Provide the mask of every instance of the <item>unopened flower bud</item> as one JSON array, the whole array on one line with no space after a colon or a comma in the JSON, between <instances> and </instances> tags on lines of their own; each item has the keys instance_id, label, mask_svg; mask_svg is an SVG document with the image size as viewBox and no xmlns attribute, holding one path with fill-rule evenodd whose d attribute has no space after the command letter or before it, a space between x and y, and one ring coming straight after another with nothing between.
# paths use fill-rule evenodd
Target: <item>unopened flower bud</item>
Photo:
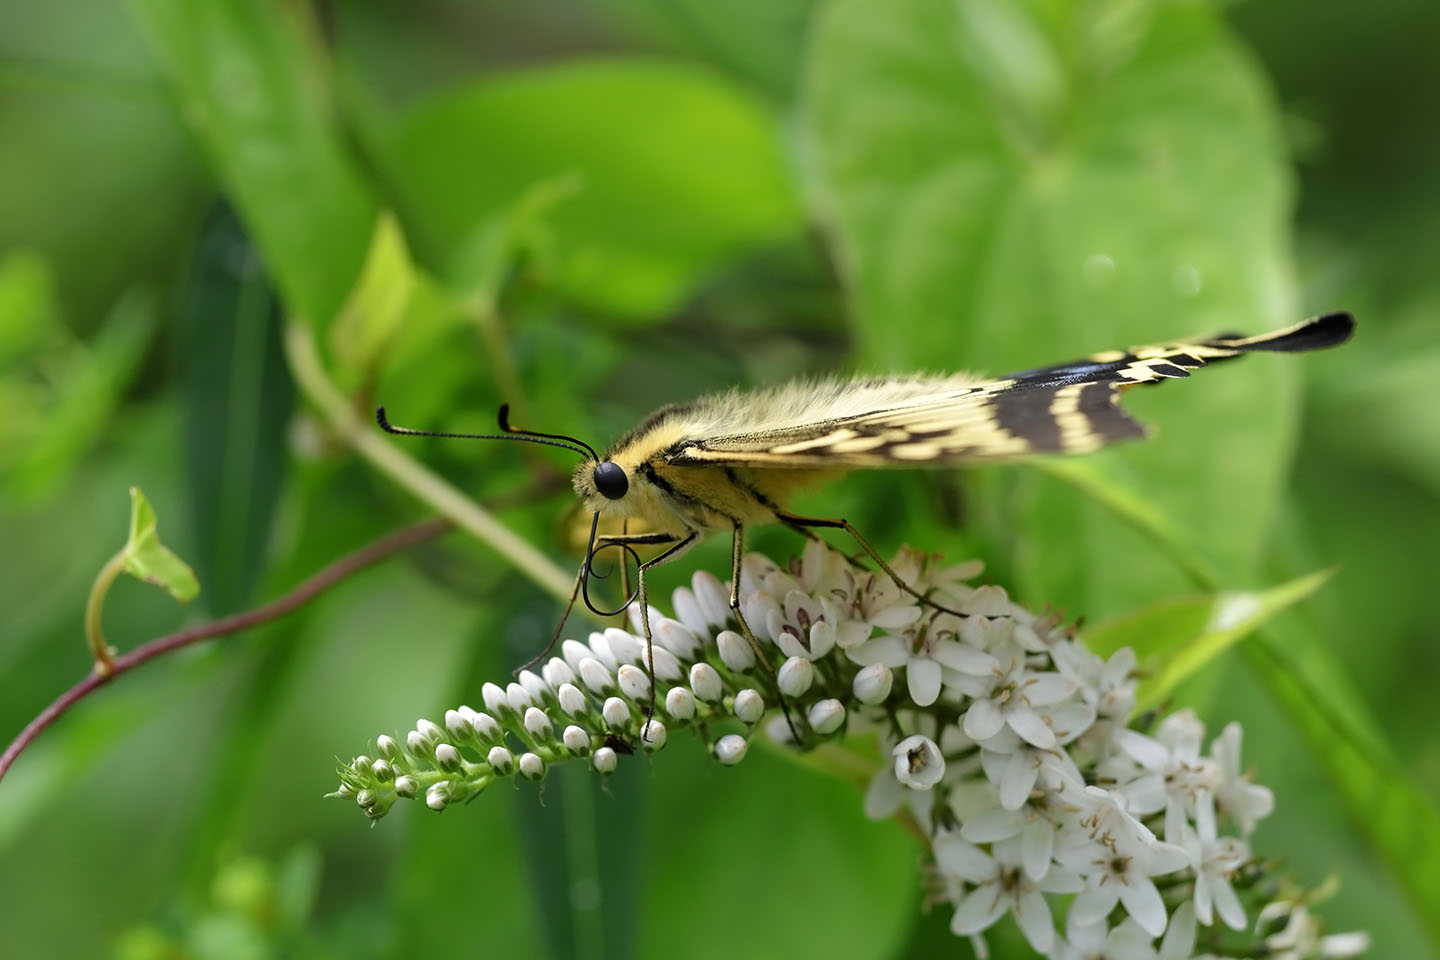
<instances>
[{"instance_id":1,"label":"unopened flower bud","mask_svg":"<svg viewBox=\"0 0 1440 960\"><path fill-rule=\"evenodd\" d=\"M506 699L513 711L517 714L523 715L524 710L536 704L525 687L516 682L510 682L506 688Z\"/></svg>"},{"instance_id":2,"label":"unopened flower bud","mask_svg":"<svg viewBox=\"0 0 1440 960\"><path fill-rule=\"evenodd\" d=\"M682 623L666 618L654 626L654 637L656 642L680 659L690 659L699 653L701 646L699 638Z\"/></svg>"},{"instance_id":3,"label":"unopened flower bud","mask_svg":"<svg viewBox=\"0 0 1440 960\"><path fill-rule=\"evenodd\" d=\"M461 764L461 756L457 748L447 743L442 743L435 748L435 763L446 771L453 771L458 770Z\"/></svg>"},{"instance_id":4,"label":"unopened flower bud","mask_svg":"<svg viewBox=\"0 0 1440 960\"><path fill-rule=\"evenodd\" d=\"M430 786L426 793L426 804L429 808L438 812L442 810L449 804L449 784L443 781Z\"/></svg>"},{"instance_id":5,"label":"unopened flower bud","mask_svg":"<svg viewBox=\"0 0 1440 960\"><path fill-rule=\"evenodd\" d=\"M641 735L641 741L646 750L657 751L663 747L667 740L668 734L664 723L656 719L651 719L642 726Z\"/></svg>"},{"instance_id":6,"label":"unopened flower bud","mask_svg":"<svg viewBox=\"0 0 1440 960\"><path fill-rule=\"evenodd\" d=\"M684 668L679 659L668 650L657 645L653 651L653 663L655 676L660 679L671 681L679 680L685 676Z\"/></svg>"},{"instance_id":7,"label":"unopened flower bud","mask_svg":"<svg viewBox=\"0 0 1440 960\"><path fill-rule=\"evenodd\" d=\"M504 732L498 721L487 713L478 713L470 720L477 737L482 744L498 744L504 739Z\"/></svg>"},{"instance_id":8,"label":"unopened flower bud","mask_svg":"<svg viewBox=\"0 0 1440 960\"><path fill-rule=\"evenodd\" d=\"M550 740L553 730L551 720L545 712L537 707L530 707L525 711L523 723L526 729L533 737L543 741Z\"/></svg>"},{"instance_id":9,"label":"unopened flower bud","mask_svg":"<svg viewBox=\"0 0 1440 960\"><path fill-rule=\"evenodd\" d=\"M882 663L875 663L860 670L854 678L853 689L855 697L863 704L874 705L883 702L890 694L893 682L893 674L890 668Z\"/></svg>"},{"instance_id":10,"label":"unopened flower bud","mask_svg":"<svg viewBox=\"0 0 1440 960\"><path fill-rule=\"evenodd\" d=\"M740 634L726 630L717 635L717 646L722 661L732 670L743 673L753 668L755 664L754 654L748 642Z\"/></svg>"},{"instance_id":11,"label":"unopened flower bud","mask_svg":"<svg viewBox=\"0 0 1440 960\"><path fill-rule=\"evenodd\" d=\"M564 683L557 689L557 697L562 711L568 716L577 717L586 713L589 706L588 700L583 692L577 687L570 683Z\"/></svg>"},{"instance_id":12,"label":"unopened flower bud","mask_svg":"<svg viewBox=\"0 0 1440 960\"><path fill-rule=\"evenodd\" d=\"M371 769L376 779L382 782L387 782L394 778L394 769L390 762L383 759L376 759L371 765Z\"/></svg>"},{"instance_id":13,"label":"unopened flower bud","mask_svg":"<svg viewBox=\"0 0 1440 960\"><path fill-rule=\"evenodd\" d=\"M589 734L582 728L577 725L568 725L562 733L562 742L568 751L578 756L589 754L591 744Z\"/></svg>"},{"instance_id":14,"label":"unopened flower bud","mask_svg":"<svg viewBox=\"0 0 1440 960\"><path fill-rule=\"evenodd\" d=\"M433 749L432 741L428 740L419 730L412 730L407 733L406 742L408 751L417 759L428 759Z\"/></svg>"},{"instance_id":15,"label":"unopened flower bud","mask_svg":"<svg viewBox=\"0 0 1440 960\"><path fill-rule=\"evenodd\" d=\"M514 756L510 750L502 746L496 745L489 750L487 756L487 762L495 773L499 776L506 776L513 772L514 766Z\"/></svg>"},{"instance_id":16,"label":"unopened flower bud","mask_svg":"<svg viewBox=\"0 0 1440 960\"><path fill-rule=\"evenodd\" d=\"M542 669L542 677L551 688L557 690L563 684L576 682L578 678L575 672L564 659L556 657L548 661Z\"/></svg>"},{"instance_id":17,"label":"unopened flower bud","mask_svg":"<svg viewBox=\"0 0 1440 960\"><path fill-rule=\"evenodd\" d=\"M373 821L377 821L382 818L389 812L390 804L385 802L376 802L378 803L364 809L364 815L369 819Z\"/></svg>"},{"instance_id":18,"label":"unopened flower bud","mask_svg":"<svg viewBox=\"0 0 1440 960\"><path fill-rule=\"evenodd\" d=\"M561 649L561 655L568 666L578 673L580 662L587 657L593 656L592 650L584 644L574 639L567 639L562 642Z\"/></svg>"},{"instance_id":19,"label":"unopened flower bud","mask_svg":"<svg viewBox=\"0 0 1440 960\"><path fill-rule=\"evenodd\" d=\"M543 779L546 774L546 765L540 756L532 752L524 752L519 759L518 766L520 775L525 779L533 782Z\"/></svg>"},{"instance_id":20,"label":"unopened flower bud","mask_svg":"<svg viewBox=\"0 0 1440 960\"><path fill-rule=\"evenodd\" d=\"M540 676L529 670L521 670L517 678L518 682L525 690L534 704L543 703L546 695L550 693L550 688Z\"/></svg>"},{"instance_id":21,"label":"unopened flower bud","mask_svg":"<svg viewBox=\"0 0 1440 960\"><path fill-rule=\"evenodd\" d=\"M357 793L355 798L357 805L363 809L367 809L375 804L377 800L377 795L374 790L366 789L362 789Z\"/></svg>"},{"instance_id":22,"label":"unopened flower bud","mask_svg":"<svg viewBox=\"0 0 1440 960\"><path fill-rule=\"evenodd\" d=\"M418 785L415 779L407 775L403 775L396 778L394 784L394 788L396 795L405 798L413 798L418 790Z\"/></svg>"},{"instance_id":23,"label":"unopened flower bud","mask_svg":"<svg viewBox=\"0 0 1440 960\"><path fill-rule=\"evenodd\" d=\"M597 694L602 694L614 688L615 684L614 678L604 664L594 657L587 657L580 662L579 673L582 681L589 690Z\"/></svg>"},{"instance_id":24,"label":"unopened flower bud","mask_svg":"<svg viewBox=\"0 0 1440 960\"><path fill-rule=\"evenodd\" d=\"M399 744L394 738L388 735L380 735L376 742L377 750L381 757L393 763L401 759L403 753Z\"/></svg>"},{"instance_id":25,"label":"unopened flower bud","mask_svg":"<svg viewBox=\"0 0 1440 960\"><path fill-rule=\"evenodd\" d=\"M744 737L737 734L727 734L718 739L714 746L715 755L722 765L733 765L739 763L744 757L748 748L748 742Z\"/></svg>"},{"instance_id":26,"label":"unopened flower bud","mask_svg":"<svg viewBox=\"0 0 1440 960\"><path fill-rule=\"evenodd\" d=\"M936 743L926 736L917 734L902 740L892 751L895 775L902 784L916 790L929 790L943 778L945 771L945 759Z\"/></svg>"},{"instance_id":27,"label":"unopened flower bud","mask_svg":"<svg viewBox=\"0 0 1440 960\"><path fill-rule=\"evenodd\" d=\"M810 709L807 718L810 725L815 732L822 735L827 735L839 729L844 722L846 714L843 704L837 699L827 699L816 702Z\"/></svg>"},{"instance_id":28,"label":"unopened flower bud","mask_svg":"<svg viewBox=\"0 0 1440 960\"><path fill-rule=\"evenodd\" d=\"M351 763L351 768L357 771L363 771L368 769L371 765L373 761L369 756L362 754L356 756Z\"/></svg>"},{"instance_id":29,"label":"unopened flower bud","mask_svg":"<svg viewBox=\"0 0 1440 960\"><path fill-rule=\"evenodd\" d=\"M447 710L445 714L445 726L452 740L462 742L474 737L474 728L458 710Z\"/></svg>"},{"instance_id":30,"label":"unopened flower bud","mask_svg":"<svg viewBox=\"0 0 1440 960\"><path fill-rule=\"evenodd\" d=\"M604 776L614 772L618 764L618 756L612 747L601 747L595 751L592 762L595 770Z\"/></svg>"},{"instance_id":31,"label":"unopened flower bud","mask_svg":"<svg viewBox=\"0 0 1440 960\"><path fill-rule=\"evenodd\" d=\"M645 644L644 640L626 631L614 627L605 629L603 634L612 655L616 661L617 665L628 663L632 664L641 660L645 654ZM631 610L639 608L637 604L632 606Z\"/></svg>"},{"instance_id":32,"label":"unopened flower bud","mask_svg":"<svg viewBox=\"0 0 1440 960\"><path fill-rule=\"evenodd\" d=\"M814 680L814 667L810 660L798 656L789 658L779 668L777 682L781 693L789 697L799 697L809 690Z\"/></svg>"},{"instance_id":33,"label":"unopened flower bud","mask_svg":"<svg viewBox=\"0 0 1440 960\"><path fill-rule=\"evenodd\" d=\"M718 672L709 664L702 661L691 666L689 673L690 686L695 697L704 702L711 703L719 702L723 694L723 682Z\"/></svg>"},{"instance_id":34,"label":"unopened flower bud","mask_svg":"<svg viewBox=\"0 0 1440 960\"><path fill-rule=\"evenodd\" d=\"M439 743L448 741L448 734L440 725L428 719L423 718L417 721L416 728L430 743Z\"/></svg>"},{"instance_id":35,"label":"unopened flower bud","mask_svg":"<svg viewBox=\"0 0 1440 960\"><path fill-rule=\"evenodd\" d=\"M692 718L695 714L695 699L690 690L684 687L672 687L667 693L665 700L665 710L674 719L684 721Z\"/></svg>"},{"instance_id":36,"label":"unopened flower bud","mask_svg":"<svg viewBox=\"0 0 1440 960\"><path fill-rule=\"evenodd\" d=\"M734 697L734 715L749 726L758 722L763 716L765 708L764 700L758 691L749 688L739 691Z\"/></svg>"},{"instance_id":37,"label":"unopened flower bud","mask_svg":"<svg viewBox=\"0 0 1440 960\"><path fill-rule=\"evenodd\" d=\"M601 711L602 717L608 725L614 728L623 728L628 724L631 718L629 705L623 700L617 697L609 697L604 703Z\"/></svg>"},{"instance_id":38,"label":"unopened flower bud","mask_svg":"<svg viewBox=\"0 0 1440 960\"><path fill-rule=\"evenodd\" d=\"M487 711L494 716L503 718L513 712L504 689L493 683L487 682L482 687L482 697Z\"/></svg>"},{"instance_id":39,"label":"unopened flower bud","mask_svg":"<svg viewBox=\"0 0 1440 960\"><path fill-rule=\"evenodd\" d=\"M617 672L617 678L621 693L637 703L649 699L651 686L648 678L643 669L629 663L625 663L620 666Z\"/></svg>"}]
</instances>

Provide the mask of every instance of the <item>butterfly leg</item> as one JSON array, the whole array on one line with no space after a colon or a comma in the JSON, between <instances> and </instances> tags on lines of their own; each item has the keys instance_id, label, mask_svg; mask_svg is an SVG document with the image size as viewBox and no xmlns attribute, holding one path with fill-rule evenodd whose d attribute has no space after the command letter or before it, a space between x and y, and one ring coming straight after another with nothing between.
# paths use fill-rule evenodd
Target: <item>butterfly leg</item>
<instances>
[{"instance_id":1,"label":"butterfly leg","mask_svg":"<svg viewBox=\"0 0 1440 960\"><path fill-rule=\"evenodd\" d=\"M937 610L963 617L968 615L940 604L919 592L901 578L856 529L844 518L819 518L803 517L782 511L776 511L777 518L786 525L803 532L810 528L824 528L841 529L851 536L869 558L903 591L909 594L925 605Z\"/></svg>"},{"instance_id":2,"label":"butterfly leg","mask_svg":"<svg viewBox=\"0 0 1440 960\"><path fill-rule=\"evenodd\" d=\"M647 570L662 563L675 559L699 542L700 533L696 530L689 530L684 536L668 533L611 535L597 538L596 547L589 551L584 569L587 575L595 553L604 546L620 545L628 548L637 545L671 544L666 550L637 566L637 589L635 598L640 603L640 617L646 648L646 671L650 687L650 700L646 714L646 725L642 730L642 738L646 738L649 723L654 717L658 686L654 669L653 638L648 615L649 610L646 577Z\"/></svg>"},{"instance_id":3,"label":"butterfly leg","mask_svg":"<svg viewBox=\"0 0 1440 960\"><path fill-rule=\"evenodd\" d=\"M535 666L548 658L558 642L566 622L581 591L582 585L589 567L588 555L582 562L578 571L573 588L560 619L550 640L545 648L538 654L516 668L513 672L516 677L520 673Z\"/></svg>"},{"instance_id":4,"label":"butterfly leg","mask_svg":"<svg viewBox=\"0 0 1440 960\"><path fill-rule=\"evenodd\" d=\"M738 519L733 524L732 553L732 574L729 607L757 659L776 683L776 691L782 711L792 736L797 745L803 745L804 741L790 713L786 699L778 684L778 672L772 664L743 616L739 595L741 582L744 547L744 526Z\"/></svg>"}]
</instances>

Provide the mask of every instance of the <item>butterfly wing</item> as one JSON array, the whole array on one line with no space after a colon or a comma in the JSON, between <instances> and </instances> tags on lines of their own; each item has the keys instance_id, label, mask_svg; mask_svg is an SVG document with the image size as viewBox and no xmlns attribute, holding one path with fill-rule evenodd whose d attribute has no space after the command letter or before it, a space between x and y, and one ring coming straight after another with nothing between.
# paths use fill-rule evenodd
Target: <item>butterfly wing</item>
<instances>
[{"instance_id":1,"label":"butterfly wing","mask_svg":"<svg viewBox=\"0 0 1440 960\"><path fill-rule=\"evenodd\" d=\"M854 389L870 398L864 411L825 416L838 408L832 398L822 396L807 412L802 406L790 424L731 434L686 438L667 449L666 460L676 466L705 464L785 468L844 468L929 465L1012 458L1041 453L1083 453L1144 434L1144 429L1117 405L1121 392L1132 385L1182 378L1206 364L1258 351L1298 352L1336 345L1349 338L1354 322L1348 313L1333 313L1255 337L1223 336L1098 354L1068 363L1018 372L993 380L963 383L951 378L855 381Z\"/></svg>"}]
</instances>

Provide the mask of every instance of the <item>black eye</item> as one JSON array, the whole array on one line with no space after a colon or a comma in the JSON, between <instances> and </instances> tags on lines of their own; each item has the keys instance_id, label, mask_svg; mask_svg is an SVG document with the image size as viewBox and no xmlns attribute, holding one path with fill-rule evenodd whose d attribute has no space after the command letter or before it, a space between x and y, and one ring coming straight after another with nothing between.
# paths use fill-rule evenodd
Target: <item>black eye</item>
<instances>
[{"instance_id":1,"label":"black eye","mask_svg":"<svg viewBox=\"0 0 1440 960\"><path fill-rule=\"evenodd\" d=\"M615 500L623 498L628 490L628 479L623 469L618 464L607 460L597 465L594 471L593 477L597 490L608 499Z\"/></svg>"}]
</instances>

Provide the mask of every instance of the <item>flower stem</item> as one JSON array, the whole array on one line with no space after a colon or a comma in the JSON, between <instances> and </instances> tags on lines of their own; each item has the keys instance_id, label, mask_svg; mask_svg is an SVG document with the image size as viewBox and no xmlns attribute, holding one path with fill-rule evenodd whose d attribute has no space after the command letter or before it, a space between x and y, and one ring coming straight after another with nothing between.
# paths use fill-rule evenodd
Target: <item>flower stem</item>
<instances>
[{"instance_id":1,"label":"flower stem","mask_svg":"<svg viewBox=\"0 0 1440 960\"><path fill-rule=\"evenodd\" d=\"M491 513L388 441L374 425L361 418L325 373L311 330L301 322L291 321L286 328L285 347L291 370L298 384L340 438L371 465L464 530L488 544L534 582L563 601L570 596L574 578L499 521Z\"/></svg>"},{"instance_id":2,"label":"flower stem","mask_svg":"<svg viewBox=\"0 0 1440 960\"><path fill-rule=\"evenodd\" d=\"M108 676L115 671L115 659L111 649L104 639L102 625L102 612L105 599L111 586L124 568L126 549L122 548L108 560L98 573L93 584L86 604L84 621L87 642L95 663L95 671L102 676Z\"/></svg>"}]
</instances>

